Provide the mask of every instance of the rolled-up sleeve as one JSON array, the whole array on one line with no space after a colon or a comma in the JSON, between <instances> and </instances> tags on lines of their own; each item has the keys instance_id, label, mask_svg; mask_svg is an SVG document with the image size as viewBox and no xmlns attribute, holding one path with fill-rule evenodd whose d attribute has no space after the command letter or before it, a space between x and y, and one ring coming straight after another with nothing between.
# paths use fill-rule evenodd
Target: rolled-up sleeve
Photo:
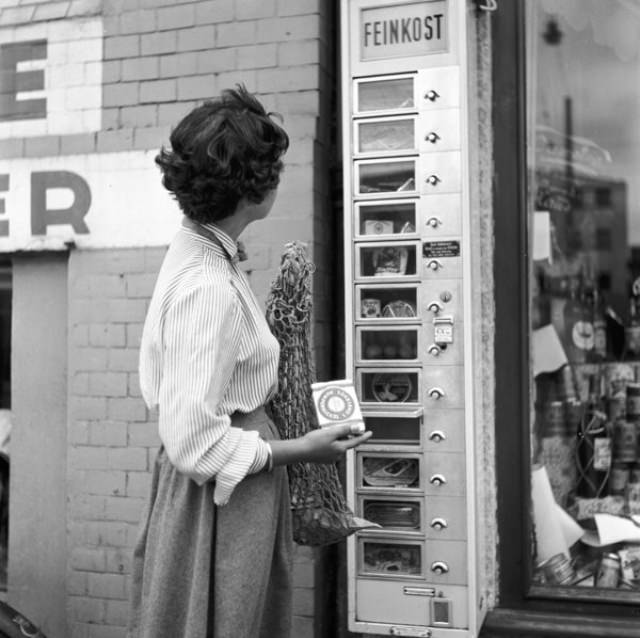
<instances>
[{"instance_id":1,"label":"rolled-up sleeve","mask_svg":"<svg viewBox=\"0 0 640 638\"><path fill-rule=\"evenodd\" d=\"M220 411L220 403L233 375L236 361L240 351L243 326L241 309L234 288L224 276L207 279L179 294L164 314L163 324L160 328L163 356L163 372L159 398L159 434L169 458L176 468L201 485L210 480L215 479L214 498L216 504L223 505L228 501L234 488L247 474L260 468L262 459L266 458L266 444L255 431L247 431L231 426L231 416Z\"/></svg>"}]
</instances>

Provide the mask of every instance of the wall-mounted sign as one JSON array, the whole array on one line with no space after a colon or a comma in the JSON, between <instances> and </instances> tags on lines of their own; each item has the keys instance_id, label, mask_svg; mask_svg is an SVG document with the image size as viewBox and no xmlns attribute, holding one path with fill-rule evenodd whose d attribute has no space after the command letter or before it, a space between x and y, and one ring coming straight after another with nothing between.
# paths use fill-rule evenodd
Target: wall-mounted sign
<instances>
[{"instance_id":1,"label":"wall-mounted sign","mask_svg":"<svg viewBox=\"0 0 640 638\"><path fill-rule=\"evenodd\" d=\"M178 229L181 219L179 208L161 184L161 176L154 162L156 151L133 151L129 152L8 160L0 162L0 253L20 251L64 250L69 241L81 248L130 247L161 245L167 244Z\"/></svg>"},{"instance_id":2,"label":"wall-mounted sign","mask_svg":"<svg viewBox=\"0 0 640 638\"><path fill-rule=\"evenodd\" d=\"M101 128L103 25L100 16L85 19L55 20L8 28L0 28L0 139L50 135L59 135L97 131Z\"/></svg>"},{"instance_id":3,"label":"wall-mounted sign","mask_svg":"<svg viewBox=\"0 0 640 638\"><path fill-rule=\"evenodd\" d=\"M364 8L360 12L359 36L360 40L360 60L365 61L402 57L414 57L434 53L448 52L448 0L423 0L423 1Z\"/></svg>"}]
</instances>

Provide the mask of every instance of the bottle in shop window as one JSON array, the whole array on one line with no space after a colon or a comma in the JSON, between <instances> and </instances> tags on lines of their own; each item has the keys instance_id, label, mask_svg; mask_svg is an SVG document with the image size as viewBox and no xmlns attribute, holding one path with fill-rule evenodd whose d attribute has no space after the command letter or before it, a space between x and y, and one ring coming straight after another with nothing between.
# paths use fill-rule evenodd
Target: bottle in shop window
<instances>
[{"instance_id":1,"label":"bottle in shop window","mask_svg":"<svg viewBox=\"0 0 640 638\"><path fill-rule=\"evenodd\" d=\"M592 358L596 361L605 361L608 357L608 340L607 335L606 306L604 296L595 287L593 291L592 301L593 331L594 337L593 354Z\"/></svg>"},{"instance_id":2,"label":"bottle in shop window","mask_svg":"<svg viewBox=\"0 0 640 638\"><path fill-rule=\"evenodd\" d=\"M597 374L589 376L589 388L587 404L584 411L577 434L576 452L577 470L577 483L576 492L578 496L585 498L596 498L606 495L607 485L610 471L612 450L611 427L606 415L601 396L599 378Z\"/></svg>"},{"instance_id":3,"label":"bottle in shop window","mask_svg":"<svg viewBox=\"0 0 640 638\"><path fill-rule=\"evenodd\" d=\"M629 322L625 331L625 347L626 353L634 357L640 357L640 279L636 279L632 285L629 309Z\"/></svg>"}]
</instances>

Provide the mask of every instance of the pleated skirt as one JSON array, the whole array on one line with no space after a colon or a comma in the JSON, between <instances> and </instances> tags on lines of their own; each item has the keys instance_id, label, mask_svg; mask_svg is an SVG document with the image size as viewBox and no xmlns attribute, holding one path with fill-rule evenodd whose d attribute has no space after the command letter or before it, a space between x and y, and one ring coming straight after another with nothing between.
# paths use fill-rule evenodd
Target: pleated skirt
<instances>
[{"instance_id":1,"label":"pleated skirt","mask_svg":"<svg viewBox=\"0 0 640 638\"><path fill-rule=\"evenodd\" d=\"M228 504L218 508L213 501L213 482L200 486L174 468L161 447L154 467L150 500L141 524L133 555L128 638L290 638L292 584L291 579L292 543L291 519L287 473L284 467L246 477L235 489ZM258 431L267 440L280 438L276 429L262 408L250 414L234 413L231 426Z\"/></svg>"}]
</instances>

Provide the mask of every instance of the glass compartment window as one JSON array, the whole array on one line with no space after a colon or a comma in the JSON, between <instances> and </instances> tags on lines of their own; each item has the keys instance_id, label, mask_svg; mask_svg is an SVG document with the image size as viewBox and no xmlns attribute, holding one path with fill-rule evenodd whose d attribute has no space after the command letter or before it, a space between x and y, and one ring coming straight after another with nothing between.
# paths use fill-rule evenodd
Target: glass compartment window
<instances>
[{"instance_id":1,"label":"glass compartment window","mask_svg":"<svg viewBox=\"0 0 640 638\"><path fill-rule=\"evenodd\" d=\"M360 223L358 232L362 235L378 235L416 233L416 201L411 202L395 203L389 202L385 203L367 204L356 205Z\"/></svg>"},{"instance_id":2,"label":"glass compartment window","mask_svg":"<svg viewBox=\"0 0 640 638\"><path fill-rule=\"evenodd\" d=\"M356 91L357 101L357 111L362 112L376 112L390 110L413 109L415 105L414 92L414 77L404 77L358 82Z\"/></svg>"},{"instance_id":3,"label":"glass compartment window","mask_svg":"<svg viewBox=\"0 0 640 638\"><path fill-rule=\"evenodd\" d=\"M527 41L528 224L532 258L530 265L531 394L532 398L531 458L531 569L534 591L541 587L545 595L601 600L640 599L640 83L640 1L614 0L605 3L564 0L526 0Z\"/></svg>"},{"instance_id":4,"label":"glass compartment window","mask_svg":"<svg viewBox=\"0 0 640 638\"><path fill-rule=\"evenodd\" d=\"M357 136L357 153L384 153L408 151L414 151L417 147L415 136L415 118L394 119L380 120L365 120L356 122Z\"/></svg>"}]
</instances>

